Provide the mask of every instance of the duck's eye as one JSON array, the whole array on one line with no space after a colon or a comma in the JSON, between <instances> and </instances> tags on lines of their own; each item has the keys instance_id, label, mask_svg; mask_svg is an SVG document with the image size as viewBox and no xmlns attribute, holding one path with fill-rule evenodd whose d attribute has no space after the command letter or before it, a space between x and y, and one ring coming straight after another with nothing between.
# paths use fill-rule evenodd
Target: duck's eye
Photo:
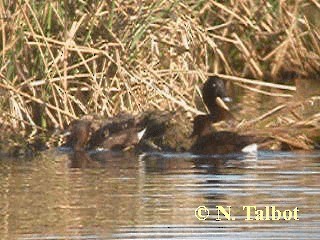
<instances>
[{"instance_id":1,"label":"duck's eye","mask_svg":"<svg viewBox=\"0 0 320 240\"><path fill-rule=\"evenodd\" d=\"M109 134L109 130L107 129L103 131L103 137L107 137Z\"/></svg>"}]
</instances>

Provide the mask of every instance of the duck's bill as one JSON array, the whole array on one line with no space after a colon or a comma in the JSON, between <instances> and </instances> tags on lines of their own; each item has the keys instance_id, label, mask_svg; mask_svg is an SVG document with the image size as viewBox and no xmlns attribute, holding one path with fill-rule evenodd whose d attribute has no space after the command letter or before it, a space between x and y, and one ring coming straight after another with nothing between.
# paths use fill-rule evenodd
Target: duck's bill
<instances>
[{"instance_id":1,"label":"duck's bill","mask_svg":"<svg viewBox=\"0 0 320 240\"><path fill-rule=\"evenodd\" d=\"M217 105L224 109L228 111L230 111L229 107L225 104L225 102L222 98L218 97L216 99L216 103L219 104Z\"/></svg>"}]
</instances>

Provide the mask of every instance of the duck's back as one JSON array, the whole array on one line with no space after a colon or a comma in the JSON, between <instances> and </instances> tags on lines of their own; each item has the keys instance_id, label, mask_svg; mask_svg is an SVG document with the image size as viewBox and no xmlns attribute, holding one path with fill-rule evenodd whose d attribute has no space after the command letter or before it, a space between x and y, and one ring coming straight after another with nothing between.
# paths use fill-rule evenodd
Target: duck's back
<instances>
[{"instance_id":1,"label":"duck's back","mask_svg":"<svg viewBox=\"0 0 320 240\"><path fill-rule=\"evenodd\" d=\"M219 132L215 132L198 138L191 148L191 152L198 154L223 154L237 152L241 151L245 147L249 145L254 143L257 139L253 136L249 135L240 135L234 132L221 131Z\"/></svg>"}]
</instances>

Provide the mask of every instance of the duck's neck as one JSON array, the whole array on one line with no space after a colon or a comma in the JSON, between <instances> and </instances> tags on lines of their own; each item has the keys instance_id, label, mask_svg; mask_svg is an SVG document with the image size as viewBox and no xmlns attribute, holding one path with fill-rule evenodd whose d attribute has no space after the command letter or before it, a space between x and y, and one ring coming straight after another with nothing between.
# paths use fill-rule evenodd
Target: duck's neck
<instances>
[{"instance_id":1,"label":"duck's neck","mask_svg":"<svg viewBox=\"0 0 320 240\"><path fill-rule=\"evenodd\" d=\"M234 117L231 112L223 108L218 105L213 105L209 108L208 109L210 113L210 119L211 123L214 123L226 120L234 119Z\"/></svg>"},{"instance_id":2,"label":"duck's neck","mask_svg":"<svg viewBox=\"0 0 320 240\"><path fill-rule=\"evenodd\" d=\"M191 136L194 136L201 137L211 133L212 131L212 126L211 126L215 121L215 116L210 114L206 115L198 115L194 120L193 132Z\"/></svg>"}]
</instances>

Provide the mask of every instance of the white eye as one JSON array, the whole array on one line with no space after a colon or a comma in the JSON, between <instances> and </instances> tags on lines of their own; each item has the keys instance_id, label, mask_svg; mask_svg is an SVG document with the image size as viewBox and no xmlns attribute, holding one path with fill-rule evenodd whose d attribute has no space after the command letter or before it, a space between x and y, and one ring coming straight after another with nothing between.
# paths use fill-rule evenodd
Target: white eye
<instances>
[{"instance_id":1,"label":"white eye","mask_svg":"<svg viewBox=\"0 0 320 240\"><path fill-rule=\"evenodd\" d=\"M216 87L216 83L213 83L212 86L215 87Z\"/></svg>"}]
</instances>

